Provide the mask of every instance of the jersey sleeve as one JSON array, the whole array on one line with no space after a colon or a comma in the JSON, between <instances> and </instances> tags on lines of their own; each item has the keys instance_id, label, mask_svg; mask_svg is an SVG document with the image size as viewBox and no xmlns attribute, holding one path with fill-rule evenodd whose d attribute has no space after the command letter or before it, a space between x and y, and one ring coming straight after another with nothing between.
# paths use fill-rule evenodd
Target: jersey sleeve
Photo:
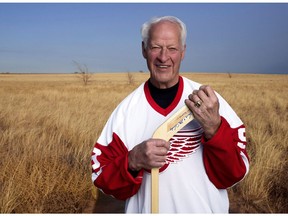
<instances>
[{"instance_id":1,"label":"jersey sleeve","mask_svg":"<svg viewBox=\"0 0 288 216\"><path fill-rule=\"evenodd\" d=\"M210 180L216 187L220 189L224 189L232 186L241 180L248 173L249 167L249 161L246 149L245 127L243 124L236 128L232 128L227 121L222 115L221 117L221 125L216 134L209 141L205 141L204 137L202 137L202 142L204 146L203 155L204 165L208 176Z\"/></svg>"},{"instance_id":2,"label":"jersey sleeve","mask_svg":"<svg viewBox=\"0 0 288 216\"><path fill-rule=\"evenodd\" d=\"M111 114L102 131L94 147L92 154L92 180L95 186L101 190L106 194L110 195L118 199L124 200L131 197L137 193L141 185L143 177L144 171L143 169L138 172L133 172L128 169L128 155L135 145L137 145L143 138L141 130L147 119L146 117L140 119L144 120L140 123L138 112L134 112L143 106L144 83L125 98L114 110Z\"/></svg>"},{"instance_id":3,"label":"jersey sleeve","mask_svg":"<svg viewBox=\"0 0 288 216\"><path fill-rule=\"evenodd\" d=\"M134 195L138 190L141 184L142 180L143 171L140 171L135 178L132 176L128 170L128 151L126 147L117 134L113 133L113 137L111 142L107 146L96 143L93 150L92 155L92 180L95 186L102 190L106 194L111 195L118 199L124 200Z\"/></svg>"}]
</instances>

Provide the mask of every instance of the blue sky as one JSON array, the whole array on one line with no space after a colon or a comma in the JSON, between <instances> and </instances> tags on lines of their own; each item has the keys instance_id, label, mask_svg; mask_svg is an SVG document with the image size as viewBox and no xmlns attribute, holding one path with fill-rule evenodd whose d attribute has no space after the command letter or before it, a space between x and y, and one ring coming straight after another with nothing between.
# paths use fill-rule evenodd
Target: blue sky
<instances>
[{"instance_id":1,"label":"blue sky","mask_svg":"<svg viewBox=\"0 0 288 216\"><path fill-rule=\"evenodd\" d=\"M215 72L248 73L288 73L288 3L282 3L132 3L94 3L0 3L0 72L35 73L72 73L78 70L72 60L82 64L86 64L90 72L120 72L147 71L146 63L141 53L141 42L140 27L147 20L154 16L172 15L178 17L187 24L188 31L186 55L181 67L182 72Z\"/></svg>"}]
</instances>

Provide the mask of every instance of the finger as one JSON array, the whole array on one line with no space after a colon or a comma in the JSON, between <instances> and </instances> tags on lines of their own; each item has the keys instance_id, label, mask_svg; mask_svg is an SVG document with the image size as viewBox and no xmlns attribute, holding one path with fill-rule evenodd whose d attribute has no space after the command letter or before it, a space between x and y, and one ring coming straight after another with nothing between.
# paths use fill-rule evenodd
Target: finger
<instances>
[{"instance_id":1,"label":"finger","mask_svg":"<svg viewBox=\"0 0 288 216\"><path fill-rule=\"evenodd\" d=\"M198 95L194 93L194 92L193 90L192 94L188 95L188 99L193 102L194 102L195 98L194 100L195 94L196 96Z\"/></svg>"},{"instance_id":2,"label":"finger","mask_svg":"<svg viewBox=\"0 0 288 216\"><path fill-rule=\"evenodd\" d=\"M198 95L198 91L200 90L193 90L192 95Z\"/></svg>"},{"instance_id":3,"label":"finger","mask_svg":"<svg viewBox=\"0 0 288 216\"><path fill-rule=\"evenodd\" d=\"M209 102L209 97L204 90L202 90L202 89L198 91L197 95L201 101L203 101L204 104L208 102Z\"/></svg>"},{"instance_id":4,"label":"finger","mask_svg":"<svg viewBox=\"0 0 288 216\"><path fill-rule=\"evenodd\" d=\"M155 155L160 156L166 156L169 150L170 149L168 149L165 147L158 147L155 152Z\"/></svg>"},{"instance_id":5,"label":"finger","mask_svg":"<svg viewBox=\"0 0 288 216\"><path fill-rule=\"evenodd\" d=\"M165 140L161 139L153 139L155 143L155 146L158 147L163 147L167 146L167 142Z\"/></svg>"},{"instance_id":6,"label":"finger","mask_svg":"<svg viewBox=\"0 0 288 216\"><path fill-rule=\"evenodd\" d=\"M197 93L198 97L202 100L204 105L210 107L217 103L218 99L215 92L211 87L207 85L202 85L204 86L200 86L199 91Z\"/></svg>"},{"instance_id":7,"label":"finger","mask_svg":"<svg viewBox=\"0 0 288 216\"><path fill-rule=\"evenodd\" d=\"M159 168L163 167L166 163L166 161L162 162L163 161L160 162L156 162L152 164L151 164L150 168Z\"/></svg>"},{"instance_id":8,"label":"finger","mask_svg":"<svg viewBox=\"0 0 288 216\"><path fill-rule=\"evenodd\" d=\"M199 90L202 90L208 97L212 97L216 96L215 92L212 88L211 86L207 85L203 85L201 86L200 86Z\"/></svg>"},{"instance_id":9,"label":"finger","mask_svg":"<svg viewBox=\"0 0 288 216\"><path fill-rule=\"evenodd\" d=\"M203 86L201 91L202 91L209 97L205 98L205 96L203 96L203 100L205 100L205 104L207 108L208 107L213 108L214 106L219 107L218 103L218 98L214 90L209 86Z\"/></svg>"},{"instance_id":10,"label":"finger","mask_svg":"<svg viewBox=\"0 0 288 216\"><path fill-rule=\"evenodd\" d=\"M164 156L156 156L155 159L154 163L158 163L160 165L158 166L163 166L166 162L167 156L166 155Z\"/></svg>"},{"instance_id":11,"label":"finger","mask_svg":"<svg viewBox=\"0 0 288 216\"><path fill-rule=\"evenodd\" d=\"M202 104L202 102L200 98L198 97L193 97L192 101L191 99L187 99L184 101L185 103L188 107L194 114L195 110L199 109L199 108ZM200 102L200 105L197 105L198 102Z\"/></svg>"},{"instance_id":12,"label":"finger","mask_svg":"<svg viewBox=\"0 0 288 216\"><path fill-rule=\"evenodd\" d=\"M190 94L188 98L194 103L195 103L200 100L201 100L201 99L198 94L199 91L197 90L195 90L191 93L193 94Z\"/></svg>"},{"instance_id":13,"label":"finger","mask_svg":"<svg viewBox=\"0 0 288 216\"><path fill-rule=\"evenodd\" d=\"M163 167L161 166L165 165L167 156L167 153L163 155L159 155L155 154L151 159L146 161L147 165L150 167Z\"/></svg>"},{"instance_id":14,"label":"finger","mask_svg":"<svg viewBox=\"0 0 288 216\"><path fill-rule=\"evenodd\" d=\"M201 88L200 86L199 90L194 90L192 93L193 102L196 103L200 100L200 101L205 103L206 102L209 100L209 96L206 93L203 87Z\"/></svg>"},{"instance_id":15,"label":"finger","mask_svg":"<svg viewBox=\"0 0 288 216\"><path fill-rule=\"evenodd\" d=\"M185 103L192 112L193 110L194 102L190 99L185 99L184 103L185 101Z\"/></svg>"},{"instance_id":16,"label":"finger","mask_svg":"<svg viewBox=\"0 0 288 216\"><path fill-rule=\"evenodd\" d=\"M206 101L207 96L205 96L205 93L204 93L199 90L194 90L191 95L188 96L189 99L192 103L193 101L193 104L189 103L186 105L191 108L193 112L194 109L199 109L203 104L205 100ZM204 96L201 95L204 94ZM194 105L194 108L193 107Z\"/></svg>"}]
</instances>

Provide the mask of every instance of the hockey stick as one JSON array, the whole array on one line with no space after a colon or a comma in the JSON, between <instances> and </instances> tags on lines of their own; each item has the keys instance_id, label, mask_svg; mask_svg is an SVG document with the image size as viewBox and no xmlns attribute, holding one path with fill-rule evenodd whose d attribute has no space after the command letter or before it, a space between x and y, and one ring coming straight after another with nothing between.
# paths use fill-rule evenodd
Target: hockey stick
<instances>
[{"instance_id":1,"label":"hockey stick","mask_svg":"<svg viewBox=\"0 0 288 216\"><path fill-rule=\"evenodd\" d=\"M159 138L168 141L180 130L191 121L192 121L194 117L192 113L186 105L185 105L174 114L159 127L154 133L152 137L153 138ZM151 171L151 213L158 213L159 211L159 169L157 168L152 168Z\"/></svg>"}]
</instances>

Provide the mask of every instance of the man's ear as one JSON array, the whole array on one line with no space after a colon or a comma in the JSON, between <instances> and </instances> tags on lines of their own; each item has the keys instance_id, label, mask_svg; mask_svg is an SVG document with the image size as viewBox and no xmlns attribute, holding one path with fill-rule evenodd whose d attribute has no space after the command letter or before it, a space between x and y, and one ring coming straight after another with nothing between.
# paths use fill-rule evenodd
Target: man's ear
<instances>
[{"instance_id":1,"label":"man's ear","mask_svg":"<svg viewBox=\"0 0 288 216\"><path fill-rule=\"evenodd\" d=\"M146 50L144 42L142 40L142 54L145 59L147 59L147 50Z\"/></svg>"},{"instance_id":2,"label":"man's ear","mask_svg":"<svg viewBox=\"0 0 288 216\"><path fill-rule=\"evenodd\" d=\"M185 43L181 56L181 61L184 59L186 51L186 45Z\"/></svg>"}]
</instances>

